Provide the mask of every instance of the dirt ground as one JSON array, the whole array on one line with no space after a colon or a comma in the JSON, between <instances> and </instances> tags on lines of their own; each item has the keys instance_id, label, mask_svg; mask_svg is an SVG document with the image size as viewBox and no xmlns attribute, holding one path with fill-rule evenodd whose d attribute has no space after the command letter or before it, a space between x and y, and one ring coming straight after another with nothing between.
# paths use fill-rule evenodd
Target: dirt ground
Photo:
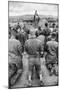
<instances>
[{"instance_id":1,"label":"dirt ground","mask_svg":"<svg viewBox=\"0 0 60 90\"><path fill-rule=\"evenodd\" d=\"M45 65L45 58L41 58L41 66L42 74L43 80L42 78L44 85L43 86L57 85L58 80L58 76L53 75L51 76L50 77L49 72ZM28 58L27 60L28 56L27 55L23 55L23 60L22 58L23 62L23 71L22 75L21 75L16 83L12 88L17 88L24 87L28 87L28 79L27 78L29 69L28 71ZM41 84L39 79L35 78L35 75L34 78L32 81L32 87L34 86L37 87L35 86L40 86L41 88ZM34 74L35 74L35 73L34 72Z\"/></svg>"}]
</instances>

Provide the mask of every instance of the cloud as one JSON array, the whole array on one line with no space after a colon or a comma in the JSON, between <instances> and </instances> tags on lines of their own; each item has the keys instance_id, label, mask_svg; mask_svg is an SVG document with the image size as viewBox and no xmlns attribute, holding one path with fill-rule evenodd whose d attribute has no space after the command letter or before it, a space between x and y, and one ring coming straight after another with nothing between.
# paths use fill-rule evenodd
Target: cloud
<instances>
[{"instance_id":1,"label":"cloud","mask_svg":"<svg viewBox=\"0 0 60 90\"><path fill-rule=\"evenodd\" d=\"M39 11L38 12L38 14L43 15L49 15L58 16L58 5L48 4L38 4L28 3L14 2L9 2L9 16L14 16L28 14L34 14L35 10Z\"/></svg>"}]
</instances>

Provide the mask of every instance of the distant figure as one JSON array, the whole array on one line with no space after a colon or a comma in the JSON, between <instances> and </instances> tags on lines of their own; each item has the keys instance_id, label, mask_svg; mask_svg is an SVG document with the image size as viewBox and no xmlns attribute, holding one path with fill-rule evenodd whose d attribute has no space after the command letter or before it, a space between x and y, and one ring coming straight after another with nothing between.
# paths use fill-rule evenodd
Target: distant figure
<instances>
[{"instance_id":1,"label":"distant figure","mask_svg":"<svg viewBox=\"0 0 60 90\"><path fill-rule=\"evenodd\" d=\"M39 17L39 16L36 9L34 16L34 20L35 24L36 27L38 23L40 18Z\"/></svg>"}]
</instances>

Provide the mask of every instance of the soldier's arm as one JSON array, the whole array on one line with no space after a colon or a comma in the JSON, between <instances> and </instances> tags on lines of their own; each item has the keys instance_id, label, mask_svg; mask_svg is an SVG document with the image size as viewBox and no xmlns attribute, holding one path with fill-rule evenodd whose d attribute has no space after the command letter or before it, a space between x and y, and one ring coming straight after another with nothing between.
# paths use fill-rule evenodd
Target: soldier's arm
<instances>
[{"instance_id":1,"label":"soldier's arm","mask_svg":"<svg viewBox=\"0 0 60 90\"><path fill-rule=\"evenodd\" d=\"M21 55L22 57L23 48L21 44L20 45L20 41L17 47L17 50L20 56Z\"/></svg>"}]
</instances>

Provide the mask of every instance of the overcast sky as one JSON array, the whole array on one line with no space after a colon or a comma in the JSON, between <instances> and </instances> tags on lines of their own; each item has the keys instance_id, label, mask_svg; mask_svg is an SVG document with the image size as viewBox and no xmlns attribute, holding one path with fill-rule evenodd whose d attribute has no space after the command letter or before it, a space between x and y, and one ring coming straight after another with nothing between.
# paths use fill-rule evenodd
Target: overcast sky
<instances>
[{"instance_id":1,"label":"overcast sky","mask_svg":"<svg viewBox=\"0 0 60 90\"><path fill-rule=\"evenodd\" d=\"M37 10L39 15L49 15L58 16L58 6L57 5L49 4L39 4L33 3L29 3L15 2L9 2L9 16L16 16L30 14L34 14L35 10Z\"/></svg>"}]
</instances>

